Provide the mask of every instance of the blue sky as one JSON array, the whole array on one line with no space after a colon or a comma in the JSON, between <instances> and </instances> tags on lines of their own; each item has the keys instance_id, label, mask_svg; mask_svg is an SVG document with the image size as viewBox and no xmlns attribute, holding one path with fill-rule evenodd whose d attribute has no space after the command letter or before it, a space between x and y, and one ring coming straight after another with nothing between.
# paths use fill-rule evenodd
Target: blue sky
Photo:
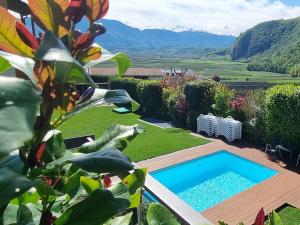
<instances>
[{"instance_id":1,"label":"blue sky","mask_svg":"<svg viewBox=\"0 0 300 225\"><path fill-rule=\"evenodd\" d=\"M283 3L290 6L300 6L300 0L282 0Z\"/></svg>"},{"instance_id":2,"label":"blue sky","mask_svg":"<svg viewBox=\"0 0 300 225\"><path fill-rule=\"evenodd\" d=\"M236 36L259 23L271 20L295 18L300 16L300 0L110 0L110 10L106 18L119 20L127 24L141 29L154 28L160 28L178 31L189 30L207 31L212 33L230 35Z\"/></svg>"}]
</instances>

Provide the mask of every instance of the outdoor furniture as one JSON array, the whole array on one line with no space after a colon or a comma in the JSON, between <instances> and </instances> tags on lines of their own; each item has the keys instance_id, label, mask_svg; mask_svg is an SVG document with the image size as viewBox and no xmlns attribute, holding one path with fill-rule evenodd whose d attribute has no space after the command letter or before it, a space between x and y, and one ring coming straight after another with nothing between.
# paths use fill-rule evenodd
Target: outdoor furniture
<instances>
[{"instance_id":1,"label":"outdoor furniture","mask_svg":"<svg viewBox=\"0 0 300 225\"><path fill-rule=\"evenodd\" d=\"M215 133L216 137L220 136L220 135L224 136L227 140L231 142L237 139L240 140L242 135L242 123L239 121L235 120L231 117L226 117L228 118L220 118L217 120Z\"/></svg>"},{"instance_id":2,"label":"outdoor furniture","mask_svg":"<svg viewBox=\"0 0 300 225\"><path fill-rule=\"evenodd\" d=\"M293 151L289 149L288 149L281 145L276 145L275 149L279 151L280 156L282 156L282 151L286 152L290 155L289 159L289 163L293 162L292 161L292 159Z\"/></svg>"},{"instance_id":3,"label":"outdoor furniture","mask_svg":"<svg viewBox=\"0 0 300 225\"><path fill-rule=\"evenodd\" d=\"M201 114L197 119L197 133L203 132L202 131L207 133L207 135L212 136L215 134L215 130L217 121L217 117L210 113L211 114L205 115Z\"/></svg>"},{"instance_id":4,"label":"outdoor furniture","mask_svg":"<svg viewBox=\"0 0 300 225\"><path fill-rule=\"evenodd\" d=\"M67 150L68 149L73 149L81 147L82 145L88 142L91 142L95 140L95 135L89 135L85 136L77 137L65 139L64 142Z\"/></svg>"},{"instance_id":5,"label":"outdoor furniture","mask_svg":"<svg viewBox=\"0 0 300 225\"><path fill-rule=\"evenodd\" d=\"M273 161L276 160L278 149L274 148L276 149L272 148L271 144L267 144L265 148L265 154L266 154L270 153L270 157L271 156Z\"/></svg>"},{"instance_id":6,"label":"outdoor furniture","mask_svg":"<svg viewBox=\"0 0 300 225\"><path fill-rule=\"evenodd\" d=\"M124 114L129 113L132 111L124 107L119 107L121 108L116 108L112 110L114 112L120 114Z\"/></svg>"}]
</instances>

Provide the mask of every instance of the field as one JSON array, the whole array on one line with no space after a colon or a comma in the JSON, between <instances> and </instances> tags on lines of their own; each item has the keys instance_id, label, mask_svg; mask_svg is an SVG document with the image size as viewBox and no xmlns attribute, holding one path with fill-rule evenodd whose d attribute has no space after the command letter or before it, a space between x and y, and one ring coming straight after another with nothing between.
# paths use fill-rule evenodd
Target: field
<instances>
[{"instance_id":1,"label":"field","mask_svg":"<svg viewBox=\"0 0 300 225\"><path fill-rule=\"evenodd\" d=\"M195 58L189 58L181 57L177 55L173 58L167 57L151 57L147 58L143 57L131 57L133 62L133 66L138 67L150 67L171 68L169 67L178 68L186 68L193 69L196 73L205 77L210 78L214 75L220 76L222 81L227 82L257 82L280 83L285 83L289 82L296 83L300 83L300 78L293 78L288 74L282 74L266 72L248 71L246 62L241 62L231 61L229 57L220 57L222 56Z\"/></svg>"},{"instance_id":2,"label":"field","mask_svg":"<svg viewBox=\"0 0 300 225\"><path fill-rule=\"evenodd\" d=\"M135 162L161 155L196 146L208 143L208 141L199 137L192 136L187 131L180 129L164 129L156 127L140 121L140 116L132 113L123 115L120 115L112 112L112 107L96 107L85 111L66 122L59 128L62 132L65 138L75 137L94 134L99 137L103 134L105 130L113 124L129 125L140 124L146 128L146 132L138 135L135 139L128 143L128 145L124 152L127 155Z\"/></svg>"}]
</instances>

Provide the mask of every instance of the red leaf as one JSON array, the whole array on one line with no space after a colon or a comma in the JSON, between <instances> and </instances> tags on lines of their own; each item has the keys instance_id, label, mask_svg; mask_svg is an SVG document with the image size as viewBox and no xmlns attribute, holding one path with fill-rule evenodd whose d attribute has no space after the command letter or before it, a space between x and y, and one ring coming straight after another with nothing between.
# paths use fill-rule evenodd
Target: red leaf
<instances>
[{"instance_id":1,"label":"red leaf","mask_svg":"<svg viewBox=\"0 0 300 225\"><path fill-rule=\"evenodd\" d=\"M44 143L43 143L38 150L37 153L36 157L37 161L40 161L43 155L46 148L46 144Z\"/></svg>"},{"instance_id":2,"label":"red leaf","mask_svg":"<svg viewBox=\"0 0 300 225\"><path fill-rule=\"evenodd\" d=\"M259 212L256 218L254 225L264 225L265 219L265 215L263 207Z\"/></svg>"},{"instance_id":3,"label":"red leaf","mask_svg":"<svg viewBox=\"0 0 300 225\"><path fill-rule=\"evenodd\" d=\"M37 50L39 47L39 43L35 37L28 29L24 24L19 21L17 21L16 24L16 29L18 34L25 44L30 47L34 50Z\"/></svg>"},{"instance_id":4,"label":"red leaf","mask_svg":"<svg viewBox=\"0 0 300 225\"><path fill-rule=\"evenodd\" d=\"M89 46L88 45L88 44L90 36L90 32L88 32L90 31L86 32L82 34L76 39L74 44L73 47L75 51L80 50L78 49L83 49Z\"/></svg>"},{"instance_id":5,"label":"red leaf","mask_svg":"<svg viewBox=\"0 0 300 225\"><path fill-rule=\"evenodd\" d=\"M112 182L109 176L108 175L104 175L103 178L103 183L105 188L107 188L111 186L112 184Z\"/></svg>"},{"instance_id":6,"label":"red leaf","mask_svg":"<svg viewBox=\"0 0 300 225\"><path fill-rule=\"evenodd\" d=\"M82 0L71 0L70 3L69 7L67 11L67 12L71 18L75 23L78 23L82 18L85 14L86 8L86 2Z\"/></svg>"}]
</instances>

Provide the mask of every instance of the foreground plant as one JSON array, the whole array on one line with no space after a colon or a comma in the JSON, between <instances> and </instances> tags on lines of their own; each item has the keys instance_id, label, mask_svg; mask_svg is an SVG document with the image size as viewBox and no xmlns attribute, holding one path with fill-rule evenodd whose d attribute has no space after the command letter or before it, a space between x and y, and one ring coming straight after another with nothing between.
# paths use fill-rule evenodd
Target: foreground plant
<instances>
[{"instance_id":1,"label":"foreground plant","mask_svg":"<svg viewBox=\"0 0 300 225\"><path fill-rule=\"evenodd\" d=\"M105 32L105 28L95 21L100 19L108 12L109 0L28 0L31 15L44 33L37 39L26 27L5 9L0 7L0 73L4 72L13 66L17 71L17 78L0 78L0 225L14 224L39 225L68 225L133 224L139 221L132 215L141 204L142 190L146 175L146 169L137 169L120 150L124 148L127 138L133 138L144 130L138 125L131 126L113 125L96 141L85 144L76 151L66 150L62 133L57 129L61 124L77 114L94 106L110 103L121 104L131 104L134 111L138 106L124 90L111 91L98 88L86 71L91 66L109 60L117 63L120 75L124 74L131 63L127 56L121 53L113 55L98 45L94 43L95 38ZM153 203L149 208L145 220L150 224L158 224L162 217L158 212L170 213ZM84 16L89 22L89 30L82 32L76 29L76 25ZM85 84L91 86L83 94L77 93L76 84ZM112 186L109 174L118 175L124 179ZM177 224L176 220L168 215L165 219L165 224Z\"/></svg>"},{"instance_id":2,"label":"foreground plant","mask_svg":"<svg viewBox=\"0 0 300 225\"><path fill-rule=\"evenodd\" d=\"M257 215L254 223L252 224L255 225L283 225L283 224L278 214L274 211L269 215L268 221L269 222L265 223L265 219L266 217L263 208L262 208ZM224 222L223 221L219 221L219 225L229 225ZM245 225L242 222L238 224L241 225Z\"/></svg>"}]
</instances>

